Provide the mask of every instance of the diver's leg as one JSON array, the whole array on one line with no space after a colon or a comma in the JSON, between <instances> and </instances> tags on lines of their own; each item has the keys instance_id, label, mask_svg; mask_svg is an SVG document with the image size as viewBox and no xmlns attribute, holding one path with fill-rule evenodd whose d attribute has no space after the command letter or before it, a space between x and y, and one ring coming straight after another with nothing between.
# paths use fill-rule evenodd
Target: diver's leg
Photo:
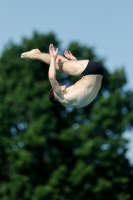
<instances>
[{"instance_id":1,"label":"diver's leg","mask_svg":"<svg viewBox=\"0 0 133 200\"><path fill-rule=\"evenodd\" d=\"M38 49L34 49L32 50L21 54L21 58L28 60L39 60L45 62L45 63L50 64L50 58L51 60L50 55L49 53L43 53ZM66 61L69 59L67 59L63 56L61 55L56 56L59 58L56 60L61 59L62 61Z\"/></svg>"},{"instance_id":2,"label":"diver's leg","mask_svg":"<svg viewBox=\"0 0 133 200\"><path fill-rule=\"evenodd\" d=\"M73 60L69 60L64 57L60 55L58 55L56 59L56 70L58 70L65 73L70 74L68 75L78 76L82 73L86 66L87 66L88 60L79 60L81 61ZM48 64L50 64L50 54L46 53L43 53L38 50L40 49L33 49L33 50L21 54L21 58L28 60L39 60L44 62Z\"/></svg>"}]
</instances>

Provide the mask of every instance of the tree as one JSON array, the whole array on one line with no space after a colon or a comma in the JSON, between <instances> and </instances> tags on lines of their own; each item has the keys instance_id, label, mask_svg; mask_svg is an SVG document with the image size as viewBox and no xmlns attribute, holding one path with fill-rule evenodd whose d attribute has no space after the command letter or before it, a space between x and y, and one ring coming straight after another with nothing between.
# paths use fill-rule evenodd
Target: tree
<instances>
[{"instance_id":1,"label":"tree","mask_svg":"<svg viewBox=\"0 0 133 200\"><path fill-rule=\"evenodd\" d=\"M125 157L127 141L122 137L122 133L133 126L133 92L124 88L126 82L126 78L124 69L117 69L111 74L104 65L104 59L99 58L94 52L94 49L80 44L77 42L72 42L68 47L78 59L90 59L101 62L104 67L104 78L101 90L97 98L87 107L78 109L67 109L62 106L56 106L51 104L48 99L48 93L50 86L47 76L48 70L48 66L42 62L36 61L27 62L20 59L21 53L37 47L43 52L48 52L49 43L52 43L63 51L60 46L60 43L54 34L50 33L46 35L35 32L31 39L23 38L21 45L9 44L4 50L0 60L0 142L0 196L1 200L7 200L11 199L16 200L40 200L44 199L59 200L90 200L102 200L104 196L114 200L131 200L133 197L132 189L133 177L133 168ZM58 72L57 76L60 83L64 82L71 84L78 79Z\"/></svg>"}]
</instances>

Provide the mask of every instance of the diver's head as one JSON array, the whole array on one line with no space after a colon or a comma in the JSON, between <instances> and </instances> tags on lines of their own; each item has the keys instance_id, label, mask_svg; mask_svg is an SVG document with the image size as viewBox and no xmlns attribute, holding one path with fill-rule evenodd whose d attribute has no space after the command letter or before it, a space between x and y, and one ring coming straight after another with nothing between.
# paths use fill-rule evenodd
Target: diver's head
<instances>
[{"instance_id":1,"label":"diver's head","mask_svg":"<svg viewBox=\"0 0 133 200\"><path fill-rule=\"evenodd\" d=\"M51 102L51 103L56 104L60 104L60 103L55 97L53 90L53 89L52 87L49 93L49 98Z\"/></svg>"}]
</instances>

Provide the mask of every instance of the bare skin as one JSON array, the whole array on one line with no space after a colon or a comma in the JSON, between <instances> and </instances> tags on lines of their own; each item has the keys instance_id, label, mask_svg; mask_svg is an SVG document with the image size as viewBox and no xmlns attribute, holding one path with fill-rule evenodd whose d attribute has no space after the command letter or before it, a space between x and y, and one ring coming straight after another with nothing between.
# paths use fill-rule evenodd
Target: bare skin
<instances>
[{"instance_id":1,"label":"bare skin","mask_svg":"<svg viewBox=\"0 0 133 200\"><path fill-rule=\"evenodd\" d=\"M101 75L88 75L80 77L80 79L73 85L69 87L64 86L60 86L57 80L56 79L56 70L66 73L73 76L80 76L86 67L89 61L90 60L83 60L79 61L70 53L72 52L65 51L64 53L65 57L58 55L58 51L57 49L55 50L53 45L50 45L49 50L50 54L46 53L42 53L39 49L34 49L30 51L21 54L21 58L28 60L39 60L44 62L50 65L49 70L49 80L54 91L54 94L56 98L63 106L77 108L86 106L92 102L95 98L96 97L99 90L100 89L103 76Z\"/></svg>"},{"instance_id":2,"label":"bare skin","mask_svg":"<svg viewBox=\"0 0 133 200\"><path fill-rule=\"evenodd\" d=\"M64 53L65 57L70 60L77 60L76 57L73 56L71 52L66 50Z\"/></svg>"}]
</instances>

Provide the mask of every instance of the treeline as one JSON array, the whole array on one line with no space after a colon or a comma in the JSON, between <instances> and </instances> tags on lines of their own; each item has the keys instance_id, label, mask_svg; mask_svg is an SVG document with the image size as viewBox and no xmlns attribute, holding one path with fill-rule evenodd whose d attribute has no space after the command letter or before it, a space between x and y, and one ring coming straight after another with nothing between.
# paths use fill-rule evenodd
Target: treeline
<instances>
[{"instance_id":1,"label":"treeline","mask_svg":"<svg viewBox=\"0 0 133 200\"><path fill-rule=\"evenodd\" d=\"M50 85L48 79L48 67L45 63L38 61L25 61L20 58L21 53L38 47L42 52L48 52L49 43L53 43L60 51L63 55L63 50L59 41L54 33L42 34L35 32L31 38L23 38L20 45L12 44L8 45L4 50L0 59L0 200L101 200L105 199L116 200L133 200L133 168L125 156L127 150L126 147L127 141L121 136L125 131L133 127L133 91L124 88L127 82L125 72L123 68L116 69L113 73L110 73L105 65L104 60L96 55L93 48L74 42L70 43L67 48L79 59L88 59L100 62L104 67L104 77L102 87L96 99L88 107L77 109L67 109L60 105L52 105L49 101L48 94L50 89ZM78 79L58 72L57 77L60 83L69 85L74 83Z\"/></svg>"}]
</instances>

